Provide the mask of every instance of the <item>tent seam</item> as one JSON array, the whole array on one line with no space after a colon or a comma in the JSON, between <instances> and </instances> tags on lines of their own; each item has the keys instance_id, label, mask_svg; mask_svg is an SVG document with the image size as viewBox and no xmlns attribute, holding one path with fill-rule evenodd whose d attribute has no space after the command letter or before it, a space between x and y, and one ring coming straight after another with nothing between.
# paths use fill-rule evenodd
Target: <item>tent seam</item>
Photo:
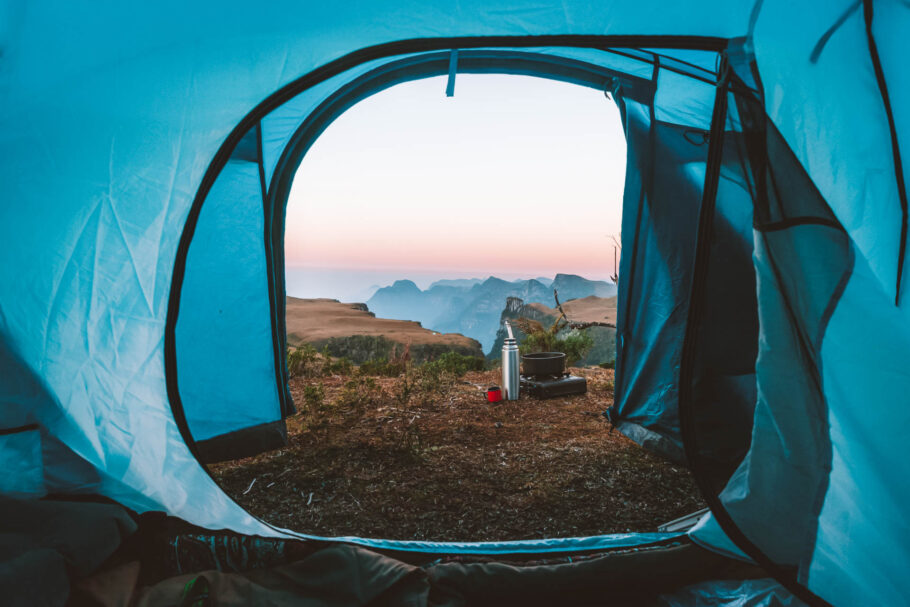
<instances>
[{"instance_id":1,"label":"tent seam","mask_svg":"<svg viewBox=\"0 0 910 607\"><path fill-rule=\"evenodd\" d=\"M872 29L873 17L873 5L872 0L863 0L865 28L870 57L889 126L896 185L902 213L902 222L900 235L897 270L895 300L895 307L900 305L901 286L906 248L908 225L908 200L896 127L886 80Z\"/></svg>"}]
</instances>

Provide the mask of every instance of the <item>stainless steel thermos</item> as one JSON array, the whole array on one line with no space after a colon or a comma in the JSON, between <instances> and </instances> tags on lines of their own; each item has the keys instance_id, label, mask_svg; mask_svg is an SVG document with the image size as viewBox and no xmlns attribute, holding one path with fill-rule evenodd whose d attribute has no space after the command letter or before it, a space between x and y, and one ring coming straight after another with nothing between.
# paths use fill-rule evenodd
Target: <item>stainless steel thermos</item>
<instances>
[{"instance_id":1,"label":"stainless steel thermos","mask_svg":"<svg viewBox=\"0 0 910 607\"><path fill-rule=\"evenodd\" d=\"M506 321L505 326L508 333L508 337L504 341L501 354L502 368L502 379L503 397L507 400L517 400L519 397L519 367L520 363L518 343L513 335L510 323Z\"/></svg>"}]
</instances>

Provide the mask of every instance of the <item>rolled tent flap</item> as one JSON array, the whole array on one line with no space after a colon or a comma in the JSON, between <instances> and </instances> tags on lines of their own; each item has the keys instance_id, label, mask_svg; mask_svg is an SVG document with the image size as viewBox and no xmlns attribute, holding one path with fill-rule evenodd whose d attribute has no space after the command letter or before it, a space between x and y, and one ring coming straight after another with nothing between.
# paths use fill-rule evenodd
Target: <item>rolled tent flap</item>
<instances>
[{"instance_id":1,"label":"rolled tent flap","mask_svg":"<svg viewBox=\"0 0 910 607\"><path fill-rule=\"evenodd\" d=\"M686 320L686 307L679 302L685 301L690 280L695 228L697 221L706 146L688 142L670 127L664 130L677 136L671 142L657 137L658 124L653 119L653 106L626 101L624 116L628 148L626 185L624 192L622 238L623 242L618 299L616 385L614 406L609 409L610 420L625 434L637 442L676 461L684 458L679 432L676 370L682 341L680 336Z\"/></svg>"},{"instance_id":2,"label":"rolled tent flap","mask_svg":"<svg viewBox=\"0 0 910 607\"><path fill-rule=\"evenodd\" d=\"M734 139L744 170L738 172L751 191L754 208L754 261L759 334L754 381L756 393L749 448L726 483L723 474L710 475L711 428L698 420L723 421L722 415L704 416L712 401L700 397L697 381L705 353L720 351L707 334L699 333L690 379L692 399L685 405L694 431L686 440L696 472L717 499L708 496L719 522L738 546L772 564L778 576L804 586L832 604L898 604L904 602L908 588L893 575L910 564L906 541L910 531L901 512L907 498L906 483L896 481L893 472L906 476L905 458L897 452L896 428L907 428L908 373L901 363L909 349L907 300L895 283L903 255L899 112L888 117L880 79L869 49L870 32L890 37L902 18L888 11L895 20L886 27L878 16L869 27L873 3L834 3L812 19L795 19L789 4L765 1L754 32L755 64L743 65L744 73L761 74L764 98L737 97L730 106L742 133ZM840 73L852 73L851 83L837 103L829 102ZM723 550L724 537L697 529L694 536ZM705 310L714 305L709 295L692 301ZM709 263L704 268L708 283L719 268ZM721 183L717 199L718 209L726 200Z\"/></svg>"},{"instance_id":3,"label":"rolled tent flap","mask_svg":"<svg viewBox=\"0 0 910 607\"><path fill-rule=\"evenodd\" d=\"M729 99L726 118L735 128L724 141L714 178L717 190L713 219L703 223L698 238L708 244L696 261L701 276L694 283L689 332L681 375L683 426L689 460L710 500L715 495L728 517L753 546L788 573L796 570L812 551L819 498L824 493L830 449L824 412L824 400L818 380L818 344L851 266L845 234L773 126L767 122L755 95L724 93ZM754 256L755 272L741 262ZM754 254L745 235L755 234ZM729 243L732 233L741 250Z\"/></svg>"},{"instance_id":4,"label":"rolled tent flap","mask_svg":"<svg viewBox=\"0 0 910 607\"><path fill-rule=\"evenodd\" d=\"M178 384L183 412L201 458L207 462L247 456L283 446L286 440L280 394L282 389L275 353L281 342L274 338L272 316L274 308L270 294L262 182L258 157L258 137L255 129L249 142L241 145L219 175L202 208L188 253L176 331Z\"/></svg>"},{"instance_id":5,"label":"rolled tent flap","mask_svg":"<svg viewBox=\"0 0 910 607\"><path fill-rule=\"evenodd\" d=\"M694 62L687 76L674 70L675 52L661 58L653 73L654 97L649 105L624 101L628 149L627 179L623 203L623 251L620 271L615 404L607 413L619 430L644 446L675 461L685 460L679 417L679 371L689 312L698 227L704 193L708 156L711 140L731 138L738 127L733 113L716 133L711 132L720 55L702 52L679 54ZM702 338L711 340L698 380L699 421L703 430L713 427L711 443L727 470L718 474L725 480L748 446L755 395L754 369L757 334L754 272L752 268L752 197L741 171L737 148L727 145L724 153L717 195L715 236L710 257L712 279L708 284L710 309L701 328Z\"/></svg>"},{"instance_id":6,"label":"rolled tent flap","mask_svg":"<svg viewBox=\"0 0 910 607\"><path fill-rule=\"evenodd\" d=\"M905 572L910 565L910 531L905 514L910 495L905 433L910 424L910 375L906 363L910 346L910 301L906 263L906 193L910 147L910 83L905 65L910 11L905 3L842 1L819 6L810 19L794 19L788 2L766 1L754 28L755 59L766 89L764 108L786 149L827 208L828 225L799 225L776 235L763 234L762 255L755 263L761 275L775 262L784 294L795 292L800 311L791 322L808 338L812 374L796 378L791 367L783 377L775 374L786 329L773 319L762 323L763 337L758 384L770 387L758 405L778 429L774 441L753 442L753 450L798 437L800 449L777 464L791 476L817 474L811 519L797 529L807 531L813 541L799 553L799 580L833 604L903 604L910 592ZM798 399L777 389L778 383L799 383L803 394L809 383L817 392L808 415L793 415ZM750 517L768 524L767 513L755 509ZM750 458L754 466L773 467L757 454ZM794 429L811 424L811 431L796 435ZM776 482L774 492L789 492L785 485ZM818 447L811 457L805 457L808 446ZM850 86L839 86L847 73ZM756 434L760 423L756 408Z\"/></svg>"}]
</instances>

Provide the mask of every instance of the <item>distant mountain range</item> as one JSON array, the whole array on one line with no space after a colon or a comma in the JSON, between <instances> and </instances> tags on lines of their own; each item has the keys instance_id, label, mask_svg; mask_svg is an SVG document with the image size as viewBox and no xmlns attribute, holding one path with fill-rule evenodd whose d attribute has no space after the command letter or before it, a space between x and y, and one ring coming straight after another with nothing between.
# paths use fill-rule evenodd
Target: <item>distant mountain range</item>
<instances>
[{"instance_id":1,"label":"distant mountain range","mask_svg":"<svg viewBox=\"0 0 910 607\"><path fill-rule=\"evenodd\" d=\"M432 282L428 289L429 290L435 287L445 287L468 288L472 287L476 284L482 283L484 279L478 278L472 278L468 279L443 279Z\"/></svg>"},{"instance_id":2,"label":"distant mountain range","mask_svg":"<svg viewBox=\"0 0 910 607\"><path fill-rule=\"evenodd\" d=\"M602 281L589 280L573 274L557 274L552 280L545 278L509 281L491 276L486 279L460 279L435 281L427 290L421 290L412 280L398 280L390 286L378 289L366 302L370 310L381 318L418 321L423 327L442 333L458 333L479 341L486 352L493 346L500 323L502 312L509 297L519 297L525 304L542 303L550 306L554 305L553 290L557 290L561 302L592 296L609 297L616 295L616 285Z\"/></svg>"},{"instance_id":3,"label":"distant mountain range","mask_svg":"<svg viewBox=\"0 0 910 607\"><path fill-rule=\"evenodd\" d=\"M319 349L326 348L332 356L345 356L357 364L382 358L388 359L396 352L400 354L408 347L412 360L419 363L436 357L445 352L452 351L469 356L483 356L480 344L475 340L459 335L441 334L422 327L415 322L392 319L377 318L363 303L342 303L333 299L305 299L286 297L286 324L289 345L298 347L306 343L313 345Z\"/></svg>"}]
</instances>

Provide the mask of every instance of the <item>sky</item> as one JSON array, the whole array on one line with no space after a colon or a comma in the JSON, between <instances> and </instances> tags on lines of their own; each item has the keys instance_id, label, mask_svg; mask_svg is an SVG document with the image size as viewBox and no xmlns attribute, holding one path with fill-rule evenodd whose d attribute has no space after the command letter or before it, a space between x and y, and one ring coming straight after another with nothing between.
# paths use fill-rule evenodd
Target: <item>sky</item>
<instances>
[{"instance_id":1,"label":"sky","mask_svg":"<svg viewBox=\"0 0 910 607\"><path fill-rule=\"evenodd\" d=\"M456 78L454 98L445 97L446 77L430 78L394 86L356 104L330 125L305 156L295 177L288 204L285 245L288 295L350 299L373 285L383 286L399 278L410 278L423 288L438 278L497 276L510 279L572 273L603 280L613 273L614 238L620 234L622 193L625 169L625 142L617 107L601 91L533 77L461 74Z\"/></svg>"}]
</instances>

